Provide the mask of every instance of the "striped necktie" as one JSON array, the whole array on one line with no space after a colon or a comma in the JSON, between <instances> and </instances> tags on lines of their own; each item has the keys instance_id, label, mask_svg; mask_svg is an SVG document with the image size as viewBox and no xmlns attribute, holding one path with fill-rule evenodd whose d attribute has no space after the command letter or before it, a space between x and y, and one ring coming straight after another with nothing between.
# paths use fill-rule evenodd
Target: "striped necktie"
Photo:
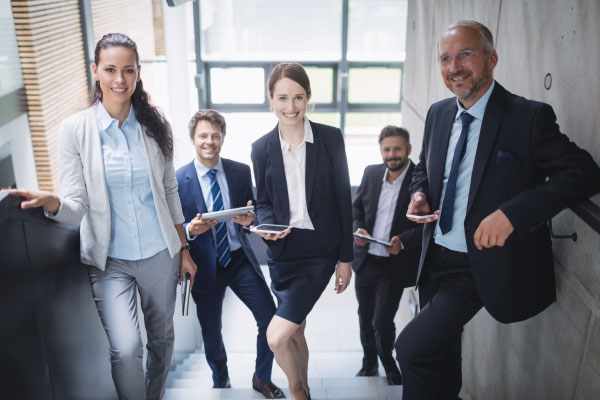
<instances>
[{"instance_id":1,"label":"striped necktie","mask_svg":"<svg viewBox=\"0 0 600 400\"><path fill-rule=\"evenodd\" d=\"M227 233L227 228L225 223L222 222L215 225L214 227L216 234L216 240L217 258L220 264L224 267L228 265L231 259ZM216 179L217 169L210 169L207 173L211 182L211 192L213 203L212 211L219 211L224 209L220 187Z\"/></svg>"}]
</instances>

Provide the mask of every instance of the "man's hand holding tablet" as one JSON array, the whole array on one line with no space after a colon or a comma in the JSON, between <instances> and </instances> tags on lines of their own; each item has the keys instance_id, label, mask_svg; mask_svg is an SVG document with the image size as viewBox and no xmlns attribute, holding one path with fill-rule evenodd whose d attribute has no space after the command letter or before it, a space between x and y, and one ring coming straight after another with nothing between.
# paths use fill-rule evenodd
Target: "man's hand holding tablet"
<instances>
[{"instance_id":1,"label":"man's hand holding tablet","mask_svg":"<svg viewBox=\"0 0 600 400\"><path fill-rule=\"evenodd\" d=\"M425 195L420 192L416 192L413 196L409 204L406 215L408 219L414 222L421 223L427 223L436 221L439 217L440 211L438 210L432 213L429 205Z\"/></svg>"},{"instance_id":2,"label":"man's hand holding tablet","mask_svg":"<svg viewBox=\"0 0 600 400\"><path fill-rule=\"evenodd\" d=\"M382 245L386 247L391 247L392 245L389 241L381 240L383 239L374 238L369 235L366 235L358 232L354 232L353 235L356 238L362 239L364 241L377 243Z\"/></svg>"}]
</instances>

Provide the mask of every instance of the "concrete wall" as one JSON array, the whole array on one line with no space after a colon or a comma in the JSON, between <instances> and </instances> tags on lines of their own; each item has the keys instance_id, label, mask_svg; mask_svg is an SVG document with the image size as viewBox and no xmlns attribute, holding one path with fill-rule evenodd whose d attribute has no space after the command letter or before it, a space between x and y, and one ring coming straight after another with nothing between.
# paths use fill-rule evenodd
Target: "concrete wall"
<instances>
[{"instance_id":1,"label":"concrete wall","mask_svg":"<svg viewBox=\"0 0 600 400\"><path fill-rule=\"evenodd\" d=\"M420 151L424 119L429 106L435 101L451 96L441 79L436 61L436 42L449 24L462 19L475 19L487 25L494 35L499 56L495 77L508 90L526 97L546 102L553 106L562 130L579 145L589 151L596 161L600 162L600 116L597 109L600 104L600 47L597 42L600 37L600 1L541 0L529 1L507 0L410 0L408 12L407 51L403 99L403 123L413 135L416 154ZM543 313L523 323L507 325L496 323L486 311L481 311L465 329L463 352L463 389L474 399L600 399L600 237L568 209L553 219L555 233L578 232L578 241L554 240L558 301ZM543 85L546 74L552 75L552 85L548 91ZM600 195L591 199L600 205Z\"/></svg>"}]
</instances>

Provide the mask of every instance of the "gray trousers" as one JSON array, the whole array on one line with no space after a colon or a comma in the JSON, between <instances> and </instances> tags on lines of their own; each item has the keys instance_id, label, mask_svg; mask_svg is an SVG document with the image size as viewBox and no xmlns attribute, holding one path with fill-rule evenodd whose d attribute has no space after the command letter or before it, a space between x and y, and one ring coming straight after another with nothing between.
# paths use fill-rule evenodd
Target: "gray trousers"
<instances>
[{"instance_id":1,"label":"gray trousers","mask_svg":"<svg viewBox=\"0 0 600 400\"><path fill-rule=\"evenodd\" d=\"M174 258L170 257L168 248L149 258L135 261L122 260L108 257L105 271L89 266L89 277L93 295L103 325L109 339L112 376L120 400L159 399L164 395L166 378L169 370L173 351L174 337L173 319L176 296L176 290L180 261L179 252ZM147 362L145 375L143 364L143 347L138 321L136 288L139 293L147 335Z\"/></svg>"}]
</instances>

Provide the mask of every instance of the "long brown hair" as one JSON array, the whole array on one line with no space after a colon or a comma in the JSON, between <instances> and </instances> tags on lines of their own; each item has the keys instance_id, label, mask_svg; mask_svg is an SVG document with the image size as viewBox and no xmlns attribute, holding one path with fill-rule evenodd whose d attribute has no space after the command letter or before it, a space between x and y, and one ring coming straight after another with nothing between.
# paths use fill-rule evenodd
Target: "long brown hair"
<instances>
[{"instance_id":1,"label":"long brown hair","mask_svg":"<svg viewBox=\"0 0 600 400\"><path fill-rule=\"evenodd\" d=\"M135 116L139 123L145 127L148 134L158 145L165 158L172 159L173 155L173 135L170 125L164 116L157 107L153 106L150 102L148 93L143 89L143 85L141 79L137 83L136 88L131 98L131 102L135 112ZM103 36L98 42L95 48L94 57L95 65L99 64L101 50L114 47L121 47L129 49L133 51L135 55L136 63L139 67L139 56L136 43L126 35L119 33L110 33ZM100 84L97 80L91 90L90 97L90 106L103 99Z\"/></svg>"}]
</instances>

